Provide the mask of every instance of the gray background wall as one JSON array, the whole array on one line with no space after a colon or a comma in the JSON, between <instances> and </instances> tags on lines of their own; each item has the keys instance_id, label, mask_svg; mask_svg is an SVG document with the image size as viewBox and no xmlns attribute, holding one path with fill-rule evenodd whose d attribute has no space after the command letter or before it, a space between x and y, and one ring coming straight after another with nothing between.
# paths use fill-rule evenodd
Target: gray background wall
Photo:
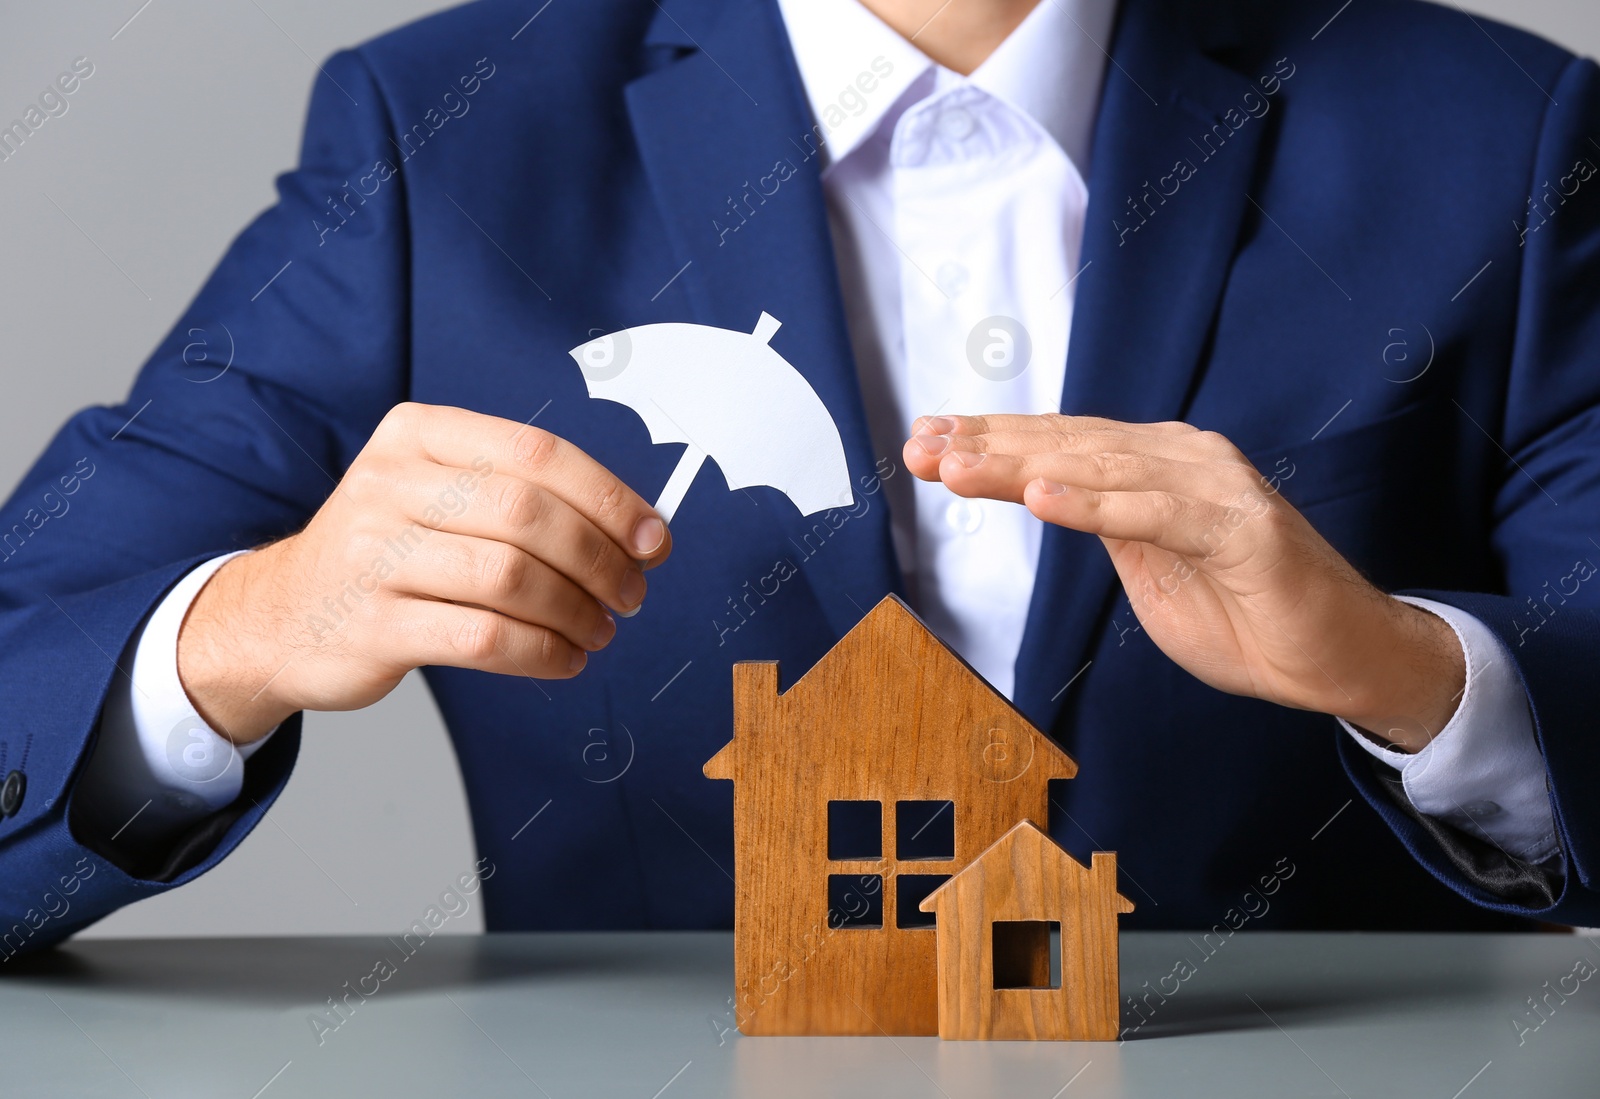
<instances>
[{"instance_id":1,"label":"gray background wall","mask_svg":"<svg viewBox=\"0 0 1600 1099\"><path fill-rule=\"evenodd\" d=\"M19 114L73 58L88 56L97 69L63 116L51 119L0 171L0 489L8 492L62 420L82 406L121 400L135 370L180 313L234 233L271 200L274 174L291 167L315 63L334 51L443 6L429 0L149 0L80 0L74 3L8 5L0 35L0 122ZM384 932L411 923L474 859L461 782L438 715L420 680L414 675L383 703L357 714L311 714L295 778L263 824L216 870L181 890L123 910L90 930L88 935L181 935ZM1593 0L1473 0L1466 8L1540 32L1586 54L1600 54L1600 5ZM482 928L476 911L446 928L466 932ZM546 0L528 0L530 17Z\"/></svg>"}]
</instances>

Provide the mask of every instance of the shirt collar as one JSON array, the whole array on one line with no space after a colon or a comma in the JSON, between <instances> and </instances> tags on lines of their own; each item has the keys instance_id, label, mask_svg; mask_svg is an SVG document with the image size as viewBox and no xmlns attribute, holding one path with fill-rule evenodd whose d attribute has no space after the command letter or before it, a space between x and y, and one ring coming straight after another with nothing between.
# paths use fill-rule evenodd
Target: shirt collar
<instances>
[{"instance_id":1,"label":"shirt collar","mask_svg":"<svg viewBox=\"0 0 1600 1099\"><path fill-rule=\"evenodd\" d=\"M968 78L938 65L855 0L777 0L817 127L811 143L823 147L826 163L836 163L863 142L891 113L897 118L915 84L917 100L937 87L969 82L1022 112L1050 134L1086 179L1091 139L1117 0L1043 0ZM933 80L921 79L932 70Z\"/></svg>"},{"instance_id":2,"label":"shirt collar","mask_svg":"<svg viewBox=\"0 0 1600 1099\"><path fill-rule=\"evenodd\" d=\"M934 65L930 59L856 0L778 0L816 126L812 143L823 147L825 163L836 163L864 141L905 94Z\"/></svg>"}]
</instances>

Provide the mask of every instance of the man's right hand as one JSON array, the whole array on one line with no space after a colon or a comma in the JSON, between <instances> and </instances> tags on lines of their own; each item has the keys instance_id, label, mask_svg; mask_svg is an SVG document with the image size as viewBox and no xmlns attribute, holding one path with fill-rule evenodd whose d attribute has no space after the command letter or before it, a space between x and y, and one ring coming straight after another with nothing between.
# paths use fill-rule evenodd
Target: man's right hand
<instances>
[{"instance_id":1,"label":"man's right hand","mask_svg":"<svg viewBox=\"0 0 1600 1099\"><path fill-rule=\"evenodd\" d=\"M552 679L573 677L615 634L613 612L629 616L646 595L643 571L662 562L670 551L670 532L650 505L580 449L544 430L456 408L406 403L390 411L322 508L301 532L226 563L196 597L179 635L178 664L182 684L203 719L237 744L252 743L297 710L354 710L383 698L413 667L441 665Z\"/></svg>"}]
</instances>

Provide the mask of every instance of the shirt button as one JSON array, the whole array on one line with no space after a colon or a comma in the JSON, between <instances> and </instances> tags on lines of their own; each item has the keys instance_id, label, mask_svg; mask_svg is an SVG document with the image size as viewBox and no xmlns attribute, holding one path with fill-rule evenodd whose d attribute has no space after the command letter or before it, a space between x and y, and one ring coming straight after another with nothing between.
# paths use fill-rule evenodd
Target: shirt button
<instances>
[{"instance_id":1,"label":"shirt button","mask_svg":"<svg viewBox=\"0 0 1600 1099\"><path fill-rule=\"evenodd\" d=\"M169 791L163 797L164 804L177 811L190 814L197 813L206 808L206 803L196 795L180 791Z\"/></svg>"},{"instance_id":2,"label":"shirt button","mask_svg":"<svg viewBox=\"0 0 1600 1099\"><path fill-rule=\"evenodd\" d=\"M981 527L983 519L983 508L980 502L963 498L957 498L946 507L945 517L947 525L958 534L973 534Z\"/></svg>"},{"instance_id":3,"label":"shirt button","mask_svg":"<svg viewBox=\"0 0 1600 1099\"><path fill-rule=\"evenodd\" d=\"M959 296L967 287L970 277L968 269L962 264L950 260L940 264L935 274L935 282L948 297L954 298Z\"/></svg>"},{"instance_id":4,"label":"shirt button","mask_svg":"<svg viewBox=\"0 0 1600 1099\"><path fill-rule=\"evenodd\" d=\"M1501 807L1495 802L1491 800L1484 800L1467 803L1461 807L1469 817L1478 818L1495 815L1501 811Z\"/></svg>"},{"instance_id":5,"label":"shirt button","mask_svg":"<svg viewBox=\"0 0 1600 1099\"><path fill-rule=\"evenodd\" d=\"M964 140L973 133L977 124L970 111L960 106L955 106L941 111L936 124L939 134L949 140L959 142Z\"/></svg>"}]
</instances>

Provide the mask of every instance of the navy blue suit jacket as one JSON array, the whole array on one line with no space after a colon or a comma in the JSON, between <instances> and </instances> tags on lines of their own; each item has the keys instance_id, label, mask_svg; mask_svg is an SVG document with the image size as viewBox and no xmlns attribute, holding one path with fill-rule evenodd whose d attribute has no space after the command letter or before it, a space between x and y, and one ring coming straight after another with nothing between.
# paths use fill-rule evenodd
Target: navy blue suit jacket
<instances>
[{"instance_id":1,"label":"navy blue suit jacket","mask_svg":"<svg viewBox=\"0 0 1600 1099\"><path fill-rule=\"evenodd\" d=\"M519 33L528 6L488 1L447 12L334 57L316 82L299 168L280 179L280 200L243 233L119 406L84 410L63 428L0 515L0 770L26 773L25 801L0 827L0 930L35 946L203 872L239 843L290 776L300 730L293 720L249 763L248 797L204 826L160 867L118 866L72 824L72 794L116 666L149 610L195 562L293 532L316 510L388 408L405 399L462 406L559 432L653 499L677 460L626 407L589 399L568 350L601 330L681 320L749 331L763 310L784 322L772 345L807 377L839 423L859 502L806 520L776 491L732 492L706 467L674 521L675 549L640 613L576 680L544 683L443 668L426 672L455 742L480 850L498 869L484 887L490 928L726 927L731 922L731 791L700 772L729 736L732 662L779 658L787 686L885 594L898 588L882 479L907 476L896 453L874 454L854 373L820 187L812 117L771 0L604 0L553 6ZM1081 776L1056 788L1051 829L1070 850L1116 849L1139 927L1225 924L1271 881L1262 927L1492 927L1538 919L1600 923L1600 738L1595 737L1598 580L1600 516L1600 178L1600 76L1593 65L1525 34L1411 1L1354 4L1318 34L1335 6L1123 0L1094 139L1085 249L1061 409L1140 422L1180 418L1231 437L1334 544L1384 589L1423 591L1479 616L1504 640L1531 701L1566 861L1552 892L1491 893L1393 794L1330 718L1215 692L1174 665L1141 633L1097 539L1049 526L1016 676L1016 704L1078 759ZM511 840L544 803L537 844Z\"/></svg>"}]
</instances>

